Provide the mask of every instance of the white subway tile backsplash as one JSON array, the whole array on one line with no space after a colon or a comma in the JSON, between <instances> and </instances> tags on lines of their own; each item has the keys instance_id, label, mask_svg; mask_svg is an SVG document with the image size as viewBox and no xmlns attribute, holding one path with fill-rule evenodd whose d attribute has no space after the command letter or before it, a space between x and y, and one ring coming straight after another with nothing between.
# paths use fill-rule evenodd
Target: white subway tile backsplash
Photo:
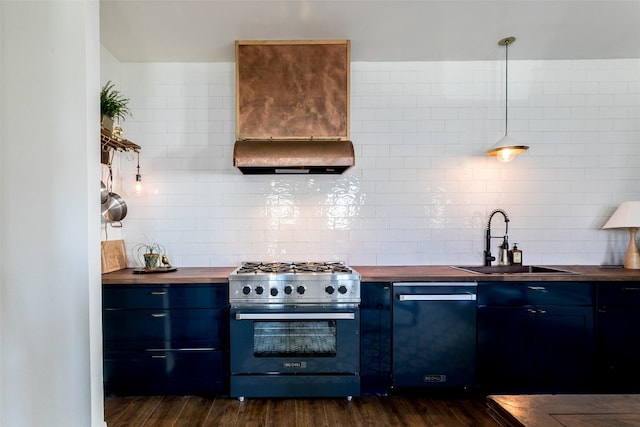
<instances>
[{"instance_id":1,"label":"white subway tile backsplash","mask_svg":"<svg viewBox=\"0 0 640 427\"><path fill-rule=\"evenodd\" d=\"M235 65L231 63L122 63L122 90L130 99L134 116L122 124L127 138L141 145L140 163L145 193L136 197L132 191L136 163L133 157L117 161L116 182L130 205L122 233L128 248L151 237L165 245L172 264L179 266L233 266L244 260L300 260L339 259L355 265L481 264L487 215L495 208L504 208L510 216L509 238L525 251L525 262L545 264L619 262L626 247L627 234L599 229L620 202L640 198L640 60L511 61L509 72L509 134L532 148L510 163L501 163L483 153L504 134L504 67L502 61L398 63L352 63L350 124L357 165L343 175L287 176L243 176L232 165L235 124Z\"/></svg>"},{"instance_id":2,"label":"white subway tile backsplash","mask_svg":"<svg viewBox=\"0 0 640 427\"><path fill-rule=\"evenodd\" d=\"M616 97L612 94L601 94L597 92L587 93L585 91L585 104L588 106L595 106L599 107L621 105L616 102Z\"/></svg>"}]
</instances>

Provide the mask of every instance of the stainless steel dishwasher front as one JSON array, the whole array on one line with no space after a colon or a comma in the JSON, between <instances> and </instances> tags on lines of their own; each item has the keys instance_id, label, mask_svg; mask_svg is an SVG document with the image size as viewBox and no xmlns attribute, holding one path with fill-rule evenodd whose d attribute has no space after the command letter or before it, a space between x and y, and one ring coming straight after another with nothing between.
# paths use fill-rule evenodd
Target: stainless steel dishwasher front
<instances>
[{"instance_id":1,"label":"stainless steel dishwasher front","mask_svg":"<svg viewBox=\"0 0 640 427\"><path fill-rule=\"evenodd\" d=\"M477 282L402 282L393 284L393 299L392 372L392 386L397 387L470 388L476 384L476 312Z\"/></svg>"}]
</instances>

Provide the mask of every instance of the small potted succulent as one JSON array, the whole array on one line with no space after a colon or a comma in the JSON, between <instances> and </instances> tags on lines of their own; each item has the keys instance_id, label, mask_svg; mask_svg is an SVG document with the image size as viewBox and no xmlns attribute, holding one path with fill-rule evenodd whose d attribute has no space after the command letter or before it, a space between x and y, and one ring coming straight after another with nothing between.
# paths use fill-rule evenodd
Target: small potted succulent
<instances>
[{"instance_id":1,"label":"small potted succulent","mask_svg":"<svg viewBox=\"0 0 640 427\"><path fill-rule=\"evenodd\" d=\"M157 242L148 241L147 243L138 244L133 248L138 257L138 261L144 264L146 270L151 270L156 269L161 255L165 253L165 248ZM143 258L144 262L141 262Z\"/></svg>"},{"instance_id":2,"label":"small potted succulent","mask_svg":"<svg viewBox=\"0 0 640 427\"><path fill-rule=\"evenodd\" d=\"M101 123L102 127L111 133L113 129L113 123L115 119L124 121L127 116L132 116L131 112L128 107L129 99L124 97L115 87L114 83L108 81L102 88L100 93Z\"/></svg>"}]
</instances>

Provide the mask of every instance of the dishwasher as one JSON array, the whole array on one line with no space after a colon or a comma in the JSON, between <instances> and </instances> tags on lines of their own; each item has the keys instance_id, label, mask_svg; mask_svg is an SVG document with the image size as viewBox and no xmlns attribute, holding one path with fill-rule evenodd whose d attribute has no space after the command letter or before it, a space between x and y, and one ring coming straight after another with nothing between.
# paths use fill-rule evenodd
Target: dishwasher
<instances>
[{"instance_id":1,"label":"dishwasher","mask_svg":"<svg viewBox=\"0 0 640 427\"><path fill-rule=\"evenodd\" d=\"M393 284L393 300L392 313L393 323L392 346L392 387L452 388L470 388L476 385L476 315L477 282L402 282Z\"/></svg>"}]
</instances>

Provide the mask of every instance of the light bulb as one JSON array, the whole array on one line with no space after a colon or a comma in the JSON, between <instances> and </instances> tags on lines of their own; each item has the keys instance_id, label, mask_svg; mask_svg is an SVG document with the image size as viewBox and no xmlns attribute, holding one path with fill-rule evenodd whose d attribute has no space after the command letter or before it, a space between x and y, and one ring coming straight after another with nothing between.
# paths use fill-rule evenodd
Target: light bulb
<instances>
[{"instance_id":1,"label":"light bulb","mask_svg":"<svg viewBox=\"0 0 640 427\"><path fill-rule=\"evenodd\" d=\"M137 194L141 194L143 188L142 183L142 179L140 174L136 174L136 180L134 190L136 195Z\"/></svg>"},{"instance_id":2,"label":"light bulb","mask_svg":"<svg viewBox=\"0 0 640 427\"><path fill-rule=\"evenodd\" d=\"M514 159L516 152L517 151L509 148L504 148L500 150L499 150L496 155L498 160L502 162L509 162Z\"/></svg>"}]
</instances>

